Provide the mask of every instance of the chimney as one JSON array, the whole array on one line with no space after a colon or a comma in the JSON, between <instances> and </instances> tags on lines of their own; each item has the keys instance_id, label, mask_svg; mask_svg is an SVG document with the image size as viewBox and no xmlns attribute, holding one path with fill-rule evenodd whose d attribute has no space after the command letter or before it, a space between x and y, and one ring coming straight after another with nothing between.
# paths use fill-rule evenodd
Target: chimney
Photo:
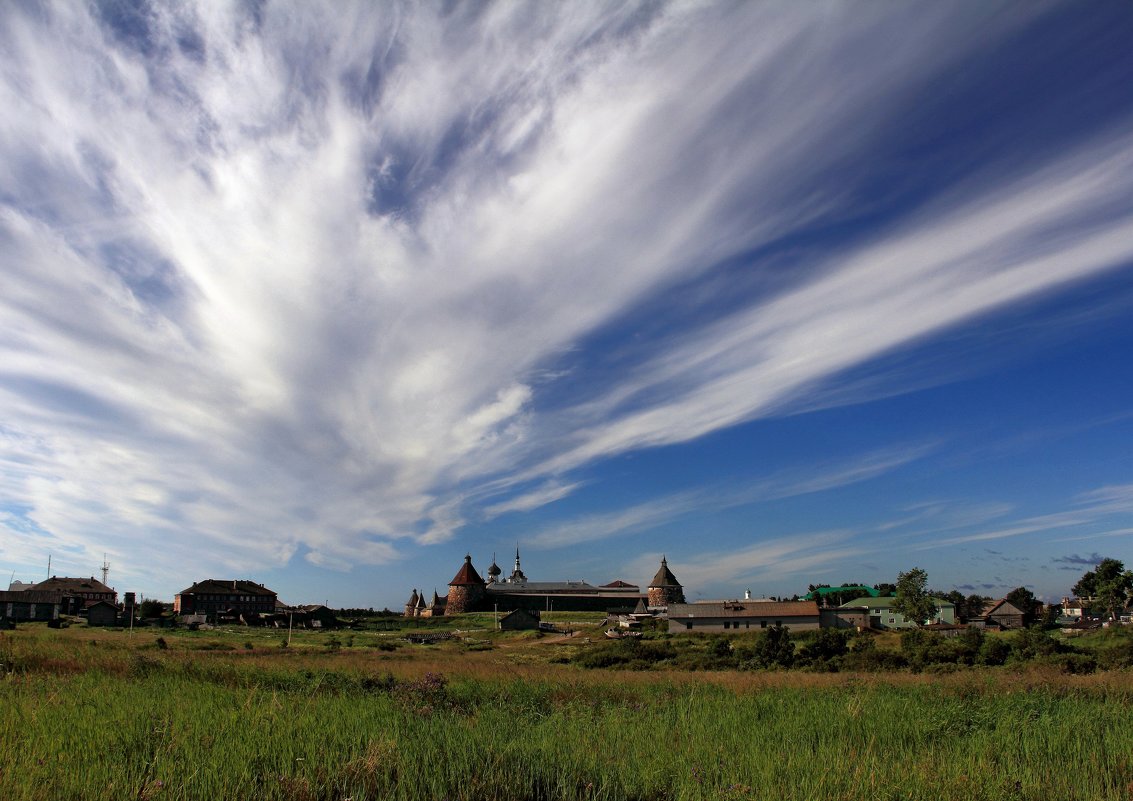
<instances>
[{"instance_id":1,"label":"chimney","mask_svg":"<svg viewBox=\"0 0 1133 801\"><path fill-rule=\"evenodd\" d=\"M747 600L751 600L751 591L750 589L746 589L744 595L744 599Z\"/></svg>"}]
</instances>

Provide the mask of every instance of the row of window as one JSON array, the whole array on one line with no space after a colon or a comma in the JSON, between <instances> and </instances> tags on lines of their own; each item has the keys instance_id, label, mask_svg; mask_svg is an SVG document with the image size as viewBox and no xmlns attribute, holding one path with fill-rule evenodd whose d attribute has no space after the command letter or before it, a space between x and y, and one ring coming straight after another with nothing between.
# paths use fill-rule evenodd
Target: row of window
<instances>
[{"instance_id":1,"label":"row of window","mask_svg":"<svg viewBox=\"0 0 1133 801\"><path fill-rule=\"evenodd\" d=\"M732 628L737 629L741 628L741 621L723 621L723 628L728 629ZM693 621L685 621L686 630L691 630L693 627ZM760 628L768 628L768 620L760 620ZM751 621L745 619L743 628L751 629ZM782 620L775 620L774 625L778 626L782 625Z\"/></svg>"},{"instance_id":2,"label":"row of window","mask_svg":"<svg viewBox=\"0 0 1133 801\"><path fill-rule=\"evenodd\" d=\"M238 596L234 596L230 594L197 594L196 599L203 601L247 602L251 602L257 600L257 596L244 595Z\"/></svg>"}]
</instances>

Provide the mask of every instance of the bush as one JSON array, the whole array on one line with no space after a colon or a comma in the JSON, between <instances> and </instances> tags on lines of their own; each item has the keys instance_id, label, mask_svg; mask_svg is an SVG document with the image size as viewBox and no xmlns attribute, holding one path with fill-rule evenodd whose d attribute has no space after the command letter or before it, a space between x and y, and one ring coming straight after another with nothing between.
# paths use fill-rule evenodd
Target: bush
<instances>
[{"instance_id":1,"label":"bush","mask_svg":"<svg viewBox=\"0 0 1133 801\"><path fill-rule=\"evenodd\" d=\"M1013 658L1020 661L1046 657L1071 650L1068 646L1062 645L1049 633L1038 627L1031 627L1017 632L1012 639L1012 652Z\"/></svg>"},{"instance_id":2,"label":"bush","mask_svg":"<svg viewBox=\"0 0 1133 801\"><path fill-rule=\"evenodd\" d=\"M804 644L799 653L801 660L808 664L817 665L833 662L849 651L849 634L846 630L832 629L820 629Z\"/></svg>"},{"instance_id":3,"label":"bush","mask_svg":"<svg viewBox=\"0 0 1133 801\"><path fill-rule=\"evenodd\" d=\"M1012 650L1011 643L1000 637L985 637L984 641L977 656L977 663L986 666L997 666L1005 664L1011 655Z\"/></svg>"},{"instance_id":4,"label":"bush","mask_svg":"<svg viewBox=\"0 0 1133 801\"><path fill-rule=\"evenodd\" d=\"M1053 658L1055 665L1056 663L1062 672L1068 674L1082 675L1094 673L1098 667L1098 661L1094 656L1086 654L1071 653L1069 654L1063 654Z\"/></svg>"},{"instance_id":5,"label":"bush","mask_svg":"<svg viewBox=\"0 0 1133 801\"><path fill-rule=\"evenodd\" d=\"M899 670L908 666L908 662L902 654L870 647L862 647L851 651L840 658L840 666L842 670L869 672L877 672Z\"/></svg>"},{"instance_id":6,"label":"bush","mask_svg":"<svg viewBox=\"0 0 1133 801\"><path fill-rule=\"evenodd\" d=\"M789 668L794 664L795 658L794 644L791 640L789 631L781 625L776 625L761 631L750 648L750 658L744 667L755 668Z\"/></svg>"}]
</instances>

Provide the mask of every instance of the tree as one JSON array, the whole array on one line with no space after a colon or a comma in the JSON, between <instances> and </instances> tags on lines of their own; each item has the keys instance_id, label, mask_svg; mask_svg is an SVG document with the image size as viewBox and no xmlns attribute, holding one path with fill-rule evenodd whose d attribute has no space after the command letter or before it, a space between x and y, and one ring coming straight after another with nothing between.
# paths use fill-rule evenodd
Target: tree
<instances>
[{"instance_id":1,"label":"tree","mask_svg":"<svg viewBox=\"0 0 1133 801\"><path fill-rule=\"evenodd\" d=\"M966 621L980 617L986 605L992 601L990 597L977 594L971 594L965 600L965 612L961 617Z\"/></svg>"},{"instance_id":2,"label":"tree","mask_svg":"<svg viewBox=\"0 0 1133 801\"><path fill-rule=\"evenodd\" d=\"M1117 559L1105 558L1093 570L1086 572L1072 590L1076 596L1083 599L1091 599L1112 618L1116 619L1118 610L1124 607L1133 589L1133 572L1125 570L1123 563Z\"/></svg>"},{"instance_id":3,"label":"tree","mask_svg":"<svg viewBox=\"0 0 1133 801\"><path fill-rule=\"evenodd\" d=\"M934 618L937 613L938 609L934 601L926 590L927 580L927 573L923 569L915 568L898 575L895 598L892 609L905 617L905 619L918 625L922 625Z\"/></svg>"},{"instance_id":4,"label":"tree","mask_svg":"<svg viewBox=\"0 0 1133 801\"><path fill-rule=\"evenodd\" d=\"M1023 622L1024 626L1029 626L1033 624L1037 618L1036 610L1040 604L1031 591L1023 587L1018 587L1005 595L1005 600L1012 604L1023 613Z\"/></svg>"},{"instance_id":5,"label":"tree","mask_svg":"<svg viewBox=\"0 0 1133 801\"><path fill-rule=\"evenodd\" d=\"M156 618L161 616L166 608L163 602L153 599L144 599L139 605L139 613L143 619Z\"/></svg>"},{"instance_id":6,"label":"tree","mask_svg":"<svg viewBox=\"0 0 1133 801\"><path fill-rule=\"evenodd\" d=\"M777 624L762 631L753 646L753 660L757 666L766 668L775 667L789 668L794 662L794 646L787 628Z\"/></svg>"}]
</instances>

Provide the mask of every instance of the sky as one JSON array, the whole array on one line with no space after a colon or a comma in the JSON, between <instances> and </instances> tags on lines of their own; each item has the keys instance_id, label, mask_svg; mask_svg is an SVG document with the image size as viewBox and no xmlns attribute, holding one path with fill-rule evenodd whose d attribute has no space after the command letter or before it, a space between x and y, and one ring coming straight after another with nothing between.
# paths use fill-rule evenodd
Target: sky
<instances>
[{"instance_id":1,"label":"sky","mask_svg":"<svg viewBox=\"0 0 1133 801\"><path fill-rule=\"evenodd\" d=\"M0 455L0 572L24 581L55 575L96 576L105 558L113 587L165 600L204 577L255 579L289 602L400 609L413 588L442 593L468 552L482 573L494 557L508 571L518 545L529 579L649 582L663 555L691 599L804 593L810 583L887 582L918 566L933 588L998 597L1019 585L1055 601L1104 556L1133 563L1133 4L1126 3L634 2L118 2L0 5Z\"/></svg>"}]
</instances>

